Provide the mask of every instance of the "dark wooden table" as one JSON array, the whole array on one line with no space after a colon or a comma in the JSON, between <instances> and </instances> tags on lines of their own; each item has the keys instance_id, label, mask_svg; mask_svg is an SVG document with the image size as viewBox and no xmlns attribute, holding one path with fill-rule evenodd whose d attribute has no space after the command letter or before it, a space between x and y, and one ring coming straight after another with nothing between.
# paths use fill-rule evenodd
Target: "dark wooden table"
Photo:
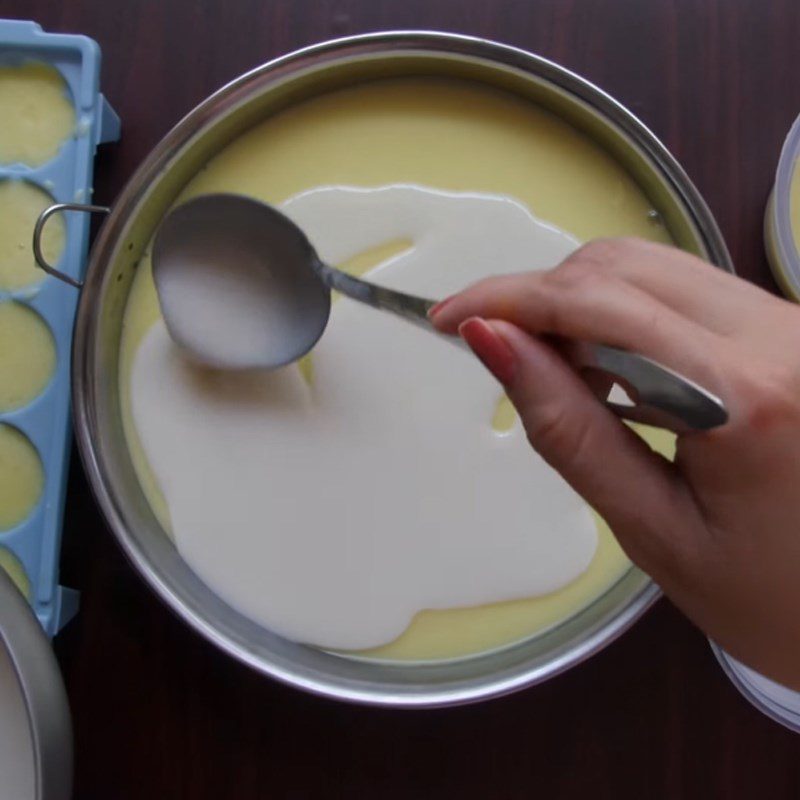
<instances>
[{"instance_id":1,"label":"dark wooden table","mask_svg":"<svg viewBox=\"0 0 800 800\"><path fill-rule=\"evenodd\" d=\"M72 703L76 741L76 799L90 799L410 798L800 798L800 740L751 709L722 675L703 636L664 600L628 634L594 659L545 685L484 705L442 711L394 712L351 707L309 697L257 676L197 638L156 601L124 560L98 514L76 458L67 501L63 580L83 591L81 613L55 643ZM103 51L102 89L123 119L123 141L102 151L97 164L96 199L110 203L141 160L175 121L223 82L270 58L315 41L360 32L396 28L442 29L493 38L545 55L589 78L627 105L666 142L704 194L721 226L741 275L772 288L762 250L762 215L783 137L800 109L800 4L791 0L283 0L0 0L0 16L35 19L49 31L82 32L96 39Z\"/></svg>"}]
</instances>

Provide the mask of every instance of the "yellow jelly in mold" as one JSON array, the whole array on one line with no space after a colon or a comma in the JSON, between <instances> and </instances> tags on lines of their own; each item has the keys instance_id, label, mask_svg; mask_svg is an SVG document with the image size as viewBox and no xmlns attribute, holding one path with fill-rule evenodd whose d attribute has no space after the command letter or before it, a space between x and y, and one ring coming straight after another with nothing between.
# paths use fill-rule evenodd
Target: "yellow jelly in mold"
<instances>
[{"instance_id":1,"label":"yellow jelly in mold","mask_svg":"<svg viewBox=\"0 0 800 800\"><path fill-rule=\"evenodd\" d=\"M800 252L800 169L798 166L799 162L795 162L793 169L790 185L790 204L789 209L791 230L793 239L798 252Z\"/></svg>"},{"instance_id":2,"label":"yellow jelly in mold","mask_svg":"<svg viewBox=\"0 0 800 800\"><path fill-rule=\"evenodd\" d=\"M40 282L46 274L36 265L32 250L32 236L36 221L41 212L54 202L49 195L26 181L0 180L0 291L12 291ZM63 252L65 241L65 229L63 220L56 214L45 226L42 237L42 251L49 263L55 265Z\"/></svg>"},{"instance_id":3,"label":"yellow jelly in mold","mask_svg":"<svg viewBox=\"0 0 800 800\"><path fill-rule=\"evenodd\" d=\"M71 136L75 128L75 111L68 97L68 89L62 76L54 67L38 62L32 62L21 65L0 66L0 163L6 164L21 163L31 166L40 166L55 157L62 143Z\"/></svg>"},{"instance_id":4,"label":"yellow jelly in mold","mask_svg":"<svg viewBox=\"0 0 800 800\"><path fill-rule=\"evenodd\" d=\"M7 424L0 424L0 531L10 529L24 520L31 512L36 505L41 495L44 483L44 472L38 452L24 434L17 429Z\"/></svg>"},{"instance_id":5,"label":"yellow jelly in mold","mask_svg":"<svg viewBox=\"0 0 800 800\"><path fill-rule=\"evenodd\" d=\"M23 566L19 560L11 551L4 547L0 547L0 568L6 572L22 594L28 599L30 599L30 582Z\"/></svg>"},{"instance_id":6,"label":"yellow jelly in mold","mask_svg":"<svg viewBox=\"0 0 800 800\"><path fill-rule=\"evenodd\" d=\"M0 303L0 412L13 410L27 404L42 392L51 378L55 368L56 358L55 344L51 332L37 313L18 302L8 301Z\"/></svg>"}]
</instances>

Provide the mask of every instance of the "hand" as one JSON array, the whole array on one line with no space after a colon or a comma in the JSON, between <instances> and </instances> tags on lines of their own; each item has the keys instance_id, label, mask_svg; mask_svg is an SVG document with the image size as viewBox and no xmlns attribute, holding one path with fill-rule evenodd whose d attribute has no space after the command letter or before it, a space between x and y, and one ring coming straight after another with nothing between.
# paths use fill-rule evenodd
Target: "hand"
<instances>
[{"instance_id":1,"label":"hand","mask_svg":"<svg viewBox=\"0 0 800 800\"><path fill-rule=\"evenodd\" d=\"M800 690L800 309L677 249L634 240L601 240L586 245L553 270L487 279L444 301L431 311L432 322L442 331L459 333L501 382L518 411L533 447L605 518L632 561L651 575L675 603L729 654L783 684ZM542 336L589 340L640 352L690 377L722 398L730 414L729 423L712 431L679 436L674 464L657 454L607 409Z\"/></svg>"}]
</instances>

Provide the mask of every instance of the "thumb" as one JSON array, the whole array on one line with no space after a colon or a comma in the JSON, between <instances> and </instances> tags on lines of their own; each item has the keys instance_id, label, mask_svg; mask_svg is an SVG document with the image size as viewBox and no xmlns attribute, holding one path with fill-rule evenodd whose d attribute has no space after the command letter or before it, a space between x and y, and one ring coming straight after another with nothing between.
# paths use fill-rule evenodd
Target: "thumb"
<instances>
[{"instance_id":1,"label":"thumb","mask_svg":"<svg viewBox=\"0 0 800 800\"><path fill-rule=\"evenodd\" d=\"M695 526L681 523L697 517L690 493L672 464L655 452L598 400L579 376L553 348L510 323L473 317L460 324L459 333L478 357L504 386L521 419L532 447L607 521L631 559L648 571L661 572L656 566L679 547L675 529L688 530Z\"/></svg>"}]
</instances>

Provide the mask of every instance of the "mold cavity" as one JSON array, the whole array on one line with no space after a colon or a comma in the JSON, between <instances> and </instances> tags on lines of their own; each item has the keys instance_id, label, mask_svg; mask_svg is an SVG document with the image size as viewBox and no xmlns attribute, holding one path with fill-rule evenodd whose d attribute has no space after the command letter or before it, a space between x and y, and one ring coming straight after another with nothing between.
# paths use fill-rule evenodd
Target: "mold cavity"
<instances>
[{"instance_id":1,"label":"mold cavity","mask_svg":"<svg viewBox=\"0 0 800 800\"><path fill-rule=\"evenodd\" d=\"M409 239L394 239L362 252L338 265L339 268L348 273L356 276L360 276L382 263L396 256L413 248L413 242Z\"/></svg>"},{"instance_id":2,"label":"mold cavity","mask_svg":"<svg viewBox=\"0 0 800 800\"><path fill-rule=\"evenodd\" d=\"M0 116L2 120L0 127L0 164L23 163L30 166L40 166L55 157L64 141L71 137L75 131L76 119L74 108L69 98L69 90L60 72L51 66L40 62L31 62L20 65L0 66Z\"/></svg>"},{"instance_id":3,"label":"mold cavity","mask_svg":"<svg viewBox=\"0 0 800 800\"><path fill-rule=\"evenodd\" d=\"M12 410L26 405L44 390L54 373L56 361L56 351L53 337L47 325L36 312L20 303L10 301L0 303L0 412Z\"/></svg>"},{"instance_id":4,"label":"mold cavity","mask_svg":"<svg viewBox=\"0 0 800 800\"><path fill-rule=\"evenodd\" d=\"M313 365L312 354L310 353L298 360L297 365L303 378L310 387L313 387L314 382L313 375Z\"/></svg>"},{"instance_id":5,"label":"mold cavity","mask_svg":"<svg viewBox=\"0 0 800 800\"><path fill-rule=\"evenodd\" d=\"M11 551L4 547L0 547L0 568L6 572L22 594L29 600L31 596L30 583L28 576L21 562Z\"/></svg>"},{"instance_id":6,"label":"mold cavity","mask_svg":"<svg viewBox=\"0 0 800 800\"><path fill-rule=\"evenodd\" d=\"M43 210L55 202L50 195L26 181L0 180L0 290L11 291L29 286L42 281L46 274L36 265L32 250L32 235L37 218ZM44 228L42 239L42 249L46 258L52 265L56 265L62 254L65 242L65 226L61 215L54 215Z\"/></svg>"},{"instance_id":7,"label":"mold cavity","mask_svg":"<svg viewBox=\"0 0 800 800\"><path fill-rule=\"evenodd\" d=\"M516 410L507 396L503 394L498 401L495 410L492 421L492 427L494 431L500 434L507 434L513 427L517 418Z\"/></svg>"},{"instance_id":8,"label":"mold cavity","mask_svg":"<svg viewBox=\"0 0 800 800\"><path fill-rule=\"evenodd\" d=\"M26 436L13 426L0 423L0 530L7 530L22 522L31 512L36 505L42 493L44 482L44 472L38 452Z\"/></svg>"},{"instance_id":9,"label":"mold cavity","mask_svg":"<svg viewBox=\"0 0 800 800\"><path fill-rule=\"evenodd\" d=\"M614 382L609 391L607 397L607 401L623 407L634 407L636 403L622 385Z\"/></svg>"},{"instance_id":10,"label":"mold cavity","mask_svg":"<svg viewBox=\"0 0 800 800\"><path fill-rule=\"evenodd\" d=\"M413 242L409 239L394 239L366 250L337 265L342 270L352 275L360 277L380 264L396 256L409 250L413 247ZM303 377L309 386L313 386L313 352L301 358L297 363ZM339 292L332 292L332 301L336 301L339 296Z\"/></svg>"}]
</instances>

